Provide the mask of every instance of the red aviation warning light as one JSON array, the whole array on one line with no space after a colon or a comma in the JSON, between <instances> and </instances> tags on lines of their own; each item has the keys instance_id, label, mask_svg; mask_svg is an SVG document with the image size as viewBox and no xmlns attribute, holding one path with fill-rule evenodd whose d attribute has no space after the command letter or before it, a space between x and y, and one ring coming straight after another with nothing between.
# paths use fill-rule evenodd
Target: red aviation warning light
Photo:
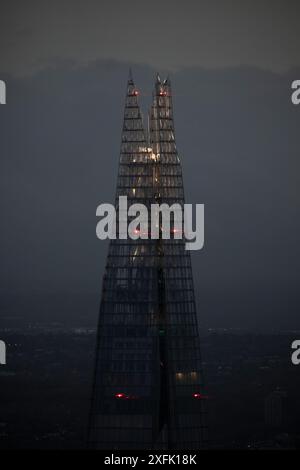
<instances>
[{"instance_id":1,"label":"red aviation warning light","mask_svg":"<svg viewBox=\"0 0 300 470\"><path fill-rule=\"evenodd\" d=\"M137 396L133 395L127 395L124 393L118 392L120 393L117 393L113 396L117 399L128 399L126 400L130 399L134 400L138 398Z\"/></svg>"},{"instance_id":2,"label":"red aviation warning light","mask_svg":"<svg viewBox=\"0 0 300 470\"><path fill-rule=\"evenodd\" d=\"M208 397L200 393L193 393L193 398L198 399L207 399Z\"/></svg>"},{"instance_id":3,"label":"red aviation warning light","mask_svg":"<svg viewBox=\"0 0 300 470\"><path fill-rule=\"evenodd\" d=\"M172 228L171 231L171 233L175 234L178 233L182 234L182 230L177 228Z\"/></svg>"}]
</instances>

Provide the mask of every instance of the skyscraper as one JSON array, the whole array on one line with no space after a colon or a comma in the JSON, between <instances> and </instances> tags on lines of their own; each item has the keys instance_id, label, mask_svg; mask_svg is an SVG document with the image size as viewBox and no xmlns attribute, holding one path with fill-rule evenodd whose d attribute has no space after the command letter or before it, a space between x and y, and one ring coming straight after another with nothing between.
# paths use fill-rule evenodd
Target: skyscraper
<instances>
[{"instance_id":1,"label":"skyscraper","mask_svg":"<svg viewBox=\"0 0 300 470\"><path fill-rule=\"evenodd\" d=\"M95 372L89 434L89 444L91 448L117 449L197 449L205 446L205 438L203 382L190 253L185 250L185 239L165 239L159 224L159 239L144 239L137 233L136 240L125 238L117 225L117 238L110 243L103 283L97 339ZM118 206L119 196L127 196L128 204L143 203L150 210L151 204L184 204L184 196L181 165L175 142L171 87L169 79L162 81L157 75L147 133L145 129L138 102L138 92L130 75L128 80L121 145L116 201L117 218L125 216Z\"/></svg>"}]
</instances>

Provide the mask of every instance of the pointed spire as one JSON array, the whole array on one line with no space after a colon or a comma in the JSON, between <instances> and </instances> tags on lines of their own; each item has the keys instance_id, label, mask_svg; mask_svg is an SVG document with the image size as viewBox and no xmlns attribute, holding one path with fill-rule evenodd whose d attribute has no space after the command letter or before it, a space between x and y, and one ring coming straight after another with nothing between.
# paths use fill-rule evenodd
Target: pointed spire
<instances>
[{"instance_id":1,"label":"pointed spire","mask_svg":"<svg viewBox=\"0 0 300 470\"><path fill-rule=\"evenodd\" d=\"M128 161L137 157L134 157L142 152L141 148L145 149L146 145L146 141L142 116L138 100L139 92L134 83L131 70L130 68L128 79L124 113L123 128L121 143L121 159Z\"/></svg>"},{"instance_id":2,"label":"pointed spire","mask_svg":"<svg viewBox=\"0 0 300 470\"><path fill-rule=\"evenodd\" d=\"M131 83L133 84L134 83L133 81L132 70L130 66L129 70L128 79L128 84Z\"/></svg>"},{"instance_id":3,"label":"pointed spire","mask_svg":"<svg viewBox=\"0 0 300 470\"><path fill-rule=\"evenodd\" d=\"M135 86L134 80L133 79L131 66L129 69L127 87L127 97L133 96L137 97L139 94L138 90Z\"/></svg>"},{"instance_id":4,"label":"pointed spire","mask_svg":"<svg viewBox=\"0 0 300 470\"><path fill-rule=\"evenodd\" d=\"M168 74L167 76L163 83L165 84L163 85L167 85L170 86L171 84L170 78Z\"/></svg>"},{"instance_id":5,"label":"pointed spire","mask_svg":"<svg viewBox=\"0 0 300 470\"><path fill-rule=\"evenodd\" d=\"M165 80L161 80L158 74L155 83L153 95L153 101L150 114L150 146L154 149L155 153L160 154L167 152L170 156L173 152L174 156L174 162L177 162L177 153L175 141L173 118L172 100L171 91L171 85L169 75Z\"/></svg>"},{"instance_id":6,"label":"pointed spire","mask_svg":"<svg viewBox=\"0 0 300 470\"><path fill-rule=\"evenodd\" d=\"M166 92L167 96L171 97L171 81L169 75L168 75L164 81L163 83L165 94ZM171 106L171 103L170 104Z\"/></svg>"}]
</instances>

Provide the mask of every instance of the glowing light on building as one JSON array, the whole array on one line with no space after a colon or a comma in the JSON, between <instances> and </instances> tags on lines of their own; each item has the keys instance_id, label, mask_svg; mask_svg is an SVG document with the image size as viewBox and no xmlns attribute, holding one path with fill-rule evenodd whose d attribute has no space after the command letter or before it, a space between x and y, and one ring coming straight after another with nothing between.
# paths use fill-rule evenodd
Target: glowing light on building
<instances>
[{"instance_id":1,"label":"glowing light on building","mask_svg":"<svg viewBox=\"0 0 300 470\"><path fill-rule=\"evenodd\" d=\"M205 399L209 398L207 396L197 392L198 393L194 393L193 395L193 398L198 399Z\"/></svg>"},{"instance_id":2,"label":"glowing light on building","mask_svg":"<svg viewBox=\"0 0 300 470\"><path fill-rule=\"evenodd\" d=\"M176 379L178 380L182 380L184 376L185 375L181 372L177 372L179 373L176 373Z\"/></svg>"}]
</instances>

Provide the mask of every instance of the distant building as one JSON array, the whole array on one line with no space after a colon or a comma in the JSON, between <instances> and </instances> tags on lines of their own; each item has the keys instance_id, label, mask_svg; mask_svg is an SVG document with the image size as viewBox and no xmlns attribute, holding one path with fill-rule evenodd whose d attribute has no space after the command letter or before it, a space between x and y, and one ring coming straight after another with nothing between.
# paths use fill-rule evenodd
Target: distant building
<instances>
[{"instance_id":1,"label":"distant building","mask_svg":"<svg viewBox=\"0 0 300 470\"><path fill-rule=\"evenodd\" d=\"M95 373L89 432L89 447L101 449L198 449L205 446L204 407L205 403L199 341L190 254L185 248L185 239L163 239L160 226L159 239L111 239L104 277L98 329ZM184 204L184 195L181 165L175 141L171 87L169 79L162 81L157 75L149 121L149 128L146 134L138 102L138 93L131 76L128 80L122 137L116 200L121 196L127 196L129 204L142 203L149 209L152 204Z\"/></svg>"}]
</instances>

